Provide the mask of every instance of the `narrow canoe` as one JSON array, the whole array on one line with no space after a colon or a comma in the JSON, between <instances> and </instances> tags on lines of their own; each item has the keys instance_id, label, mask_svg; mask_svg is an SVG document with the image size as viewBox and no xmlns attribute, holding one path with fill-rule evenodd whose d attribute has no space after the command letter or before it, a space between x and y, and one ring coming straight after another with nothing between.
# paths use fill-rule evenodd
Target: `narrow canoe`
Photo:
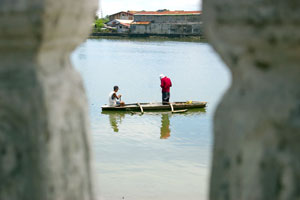
<instances>
[{"instance_id":1,"label":"narrow canoe","mask_svg":"<svg viewBox=\"0 0 300 200\"><path fill-rule=\"evenodd\" d=\"M103 111L141 111L141 106L144 111L167 110L171 110L171 105L164 105L161 103L133 103L131 104L126 104L123 106L115 106L117 107L112 106L104 105L101 107ZM199 108L203 108L206 106L207 102L195 101L188 101L186 102L171 102L172 106L173 106L174 110L183 109Z\"/></svg>"}]
</instances>

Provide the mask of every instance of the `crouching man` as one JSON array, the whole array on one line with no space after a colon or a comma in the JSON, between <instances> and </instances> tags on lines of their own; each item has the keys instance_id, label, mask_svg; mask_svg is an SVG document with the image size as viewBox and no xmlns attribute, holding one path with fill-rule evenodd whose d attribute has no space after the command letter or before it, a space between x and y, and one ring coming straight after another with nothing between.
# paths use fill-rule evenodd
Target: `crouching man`
<instances>
[{"instance_id":1,"label":"crouching man","mask_svg":"<svg viewBox=\"0 0 300 200\"><path fill-rule=\"evenodd\" d=\"M121 100L121 96L122 96L121 94L117 95L117 93L119 89L119 87L118 86L114 86L113 89L113 90L114 91L110 92L109 97L109 106L123 106L126 104L122 101Z\"/></svg>"}]
</instances>

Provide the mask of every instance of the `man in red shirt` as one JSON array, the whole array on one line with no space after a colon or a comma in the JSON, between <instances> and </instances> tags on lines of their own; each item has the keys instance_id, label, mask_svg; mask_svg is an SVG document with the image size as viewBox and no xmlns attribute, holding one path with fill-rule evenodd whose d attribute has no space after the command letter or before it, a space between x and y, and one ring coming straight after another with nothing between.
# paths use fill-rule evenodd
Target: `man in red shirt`
<instances>
[{"instance_id":1,"label":"man in red shirt","mask_svg":"<svg viewBox=\"0 0 300 200\"><path fill-rule=\"evenodd\" d=\"M170 93L170 87L172 86L172 82L171 82L170 78L167 77L162 74L160 75L161 85L160 85L162 89L162 102L163 104L167 104L169 103Z\"/></svg>"}]
</instances>

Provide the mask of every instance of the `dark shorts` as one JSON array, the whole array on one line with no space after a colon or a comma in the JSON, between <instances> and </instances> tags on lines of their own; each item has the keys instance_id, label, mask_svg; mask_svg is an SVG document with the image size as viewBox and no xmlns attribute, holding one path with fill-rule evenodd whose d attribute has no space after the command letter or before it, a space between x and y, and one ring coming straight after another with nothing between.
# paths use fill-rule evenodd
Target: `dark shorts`
<instances>
[{"instance_id":1,"label":"dark shorts","mask_svg":"<svg viewBox=\"0 0 300 200\"><path fill-rule=\"evenodd\" d=\"M168 103L170 98L170 93L168 92L162 92L162 103L165 104L163 103Z\"/></svg>"}]
</instances>

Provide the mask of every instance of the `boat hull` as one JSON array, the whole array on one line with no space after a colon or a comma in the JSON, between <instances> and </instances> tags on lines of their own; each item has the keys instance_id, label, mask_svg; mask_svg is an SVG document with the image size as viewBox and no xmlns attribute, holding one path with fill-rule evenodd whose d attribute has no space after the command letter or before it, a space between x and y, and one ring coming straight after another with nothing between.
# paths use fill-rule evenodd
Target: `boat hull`
<instances>
[{"instance_id":1,"label":"boat hull","mask_svg":"<svg viewBox=\"0 0 300 200\"><path fill-rule=\"evenodd\" d=\"M206 107L207 102L195 101L191 101L193 102L174 102L172 103L174 110L185 109L202 108ZM140 106L136 103L137 104L126 104L123 106L112 107L112 106L105 105L101 107L103 111L141 111L141 110ZM140 103L141 106L144 111L152 111L167 110L171 110L171 106L167 104L168 105L164 105L160 103Z\"/></svg>"}]
</instances>

